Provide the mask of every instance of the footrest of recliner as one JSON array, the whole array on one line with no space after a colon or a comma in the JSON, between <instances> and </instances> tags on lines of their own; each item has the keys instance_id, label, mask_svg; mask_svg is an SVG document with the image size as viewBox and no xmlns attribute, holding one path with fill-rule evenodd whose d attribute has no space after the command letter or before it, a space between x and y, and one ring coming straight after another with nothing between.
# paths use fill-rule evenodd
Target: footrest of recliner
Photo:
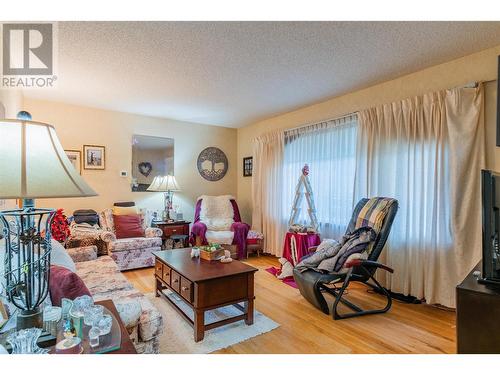
<instances>
[{"instance_id":1,"label":"footrest of recliner","mask_svg":"<svg viewBox=\"0 0 500 375\"><path fill-rule=\"evenodd\" d=\"M298 270L294 269L293 273L294 279L298 286L301 294L305 299L325 314L329 314L329 307L320 289L323 284L326 284L338 278L338 277L334 275L324 274L311 270L300 272Z\"/></svg>"}]
</instances>

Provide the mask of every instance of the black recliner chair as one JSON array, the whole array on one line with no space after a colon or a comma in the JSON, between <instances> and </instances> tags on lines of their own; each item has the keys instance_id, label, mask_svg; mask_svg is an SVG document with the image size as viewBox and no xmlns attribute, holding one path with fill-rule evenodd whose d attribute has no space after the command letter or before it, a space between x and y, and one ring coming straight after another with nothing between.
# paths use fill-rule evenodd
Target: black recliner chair
<instances>
[{"instance_id":1,"label":"black recliner chair","mask_svg":"<svg viewBox=\"0 0 500 375\"><path fill-rule=\"evenodd\" d=\"M332 308L332 315L335 320L371 314L375 314L387 312L390 308L392 304L392 299L390 293L374 278L375 270L380 269L393 273L392 269L382 264L377 262L379 256L383 249L390 232L395 217L398 209L398 200L392 199L381 229L376 238L370 254L366 260L355 260L345 264L349 269L347 273L336 273L326 274L311 270L300 272L294 269L294 278L303 297L316 307L326 314L330 313L328 305L322 293L328 293L334 296L335 298ZM343 297L344 293L350 282L360 282L371 287L385 296L387 300L386 306L381 309L364 310ZM346 233L352 232L355 228L357 219L361 210L370 199L361 199L355 207L352 218L346 231ZM338 312L338 308L340 302L352 310L354 312L342 314ZM335 285L342 282L341 286Z\"/></svg>"}]
</instances>

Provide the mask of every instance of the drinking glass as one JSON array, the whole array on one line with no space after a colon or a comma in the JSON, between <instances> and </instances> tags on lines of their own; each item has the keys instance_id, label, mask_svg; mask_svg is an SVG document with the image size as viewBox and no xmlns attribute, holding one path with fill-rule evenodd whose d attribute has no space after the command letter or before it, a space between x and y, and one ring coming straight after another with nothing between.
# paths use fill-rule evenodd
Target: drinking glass
<instances>
[{"instance_id":1,"label":"drinking glass","mask_svg":"<svg viewBox=\"0 0 500 375\"><path fill-rule=\"evenodd\" d=\"M99 340L100 332L99 328L95 327L92 327L89 331L89 345L92 347L97 347L99 344Z\"/></svg>"}]
</instances>

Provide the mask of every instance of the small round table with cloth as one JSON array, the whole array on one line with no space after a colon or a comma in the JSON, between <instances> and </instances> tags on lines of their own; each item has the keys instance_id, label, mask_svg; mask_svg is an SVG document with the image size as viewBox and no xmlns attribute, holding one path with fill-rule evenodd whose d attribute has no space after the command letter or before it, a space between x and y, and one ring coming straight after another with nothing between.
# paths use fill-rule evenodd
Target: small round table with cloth
<instances>
[{"instance_id":1,"label":"small round table with cloth","mask_svg":"<svg viewBox=\"0 0 500 375\"><path fill-rule=\"evenodd\" d=\"M316 233L297 233L287 232L285 238L284 244L283 253L282 257L286 259L294 266L300 262L301 258L309 253L309 248L312 247L317 246L321 243L320 236Z\"/></svg>"}]
</instances>

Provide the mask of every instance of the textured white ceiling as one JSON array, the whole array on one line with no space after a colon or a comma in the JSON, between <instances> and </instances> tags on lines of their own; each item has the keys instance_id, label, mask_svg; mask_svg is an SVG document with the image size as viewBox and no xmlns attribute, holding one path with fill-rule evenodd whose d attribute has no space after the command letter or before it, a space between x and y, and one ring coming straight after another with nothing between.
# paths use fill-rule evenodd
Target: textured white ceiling
<instances>
[{"instance_id":1,"label":"textured white ceiling","mask_svg":"<svg viewBox=\"0 0 500 375\"><path fill-rule=\"evenodd\" d=\"M241 127L256 121L438 64L500 44L500 22L231 22L59 22L59 58L58 87L54 89L25 91L25 95L29 97L73 103L94 107L194 122L232 127Z\"/></svg>"}]
</instances>

